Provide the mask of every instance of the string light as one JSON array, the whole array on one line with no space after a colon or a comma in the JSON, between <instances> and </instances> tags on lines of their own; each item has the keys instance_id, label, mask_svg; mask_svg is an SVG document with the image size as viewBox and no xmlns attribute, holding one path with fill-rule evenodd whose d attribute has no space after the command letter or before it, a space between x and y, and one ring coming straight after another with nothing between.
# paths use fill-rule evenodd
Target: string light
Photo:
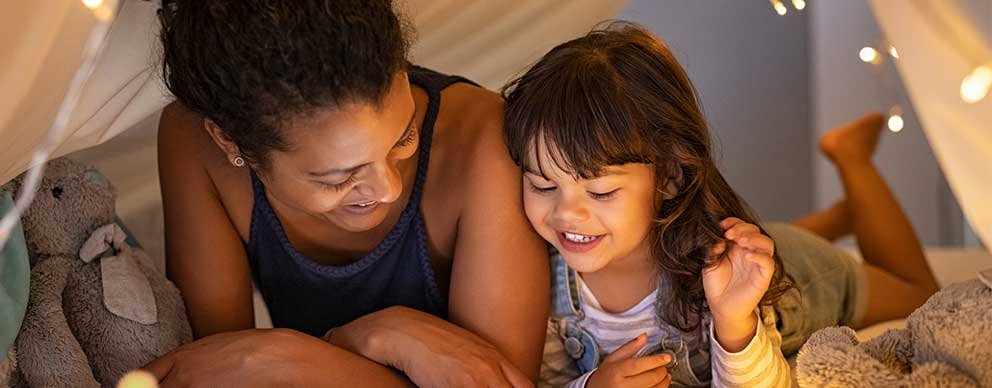
<instances>
[{"instance_id":1,"label":"string light","mask_svg":"<svg viewBox=\"0 0 992 388\"><path fill-rule=\"evenodd\" d=\"M869 46L867 46L862 48L859 52L859 58L866 63L870 63L874 64L878 63L879 58L879 54L877 50Z\"/></svg>"},{"instance_id":2,"label":"string light","mask_svg":"<svg viewBox=\"0 0 992 388\"><path fill-rule=\"evenodd\" d=\"M139 370L134 370L121 377L121 378L115 388L154 388L158 387L158 383L156 377L147 371Z\"/></svg>"},{"instance_id":3,"label":"string light","mask_svg":"<svg viewBox=\"0 0 992 388\"><path fill-rule=\"evenodd\" d=\"M901 114L901 109L897 106L895 106L890 109L890 114L887 123L888 128L893 132L896 133L900 132L904 127L904 122L903 118Z\"/></svg>"},{"instance_id":4,"label":"string light","mask_svg":"<svg viewBox=\"0 0 992 388\"><path fill-rule=\"evenodd\" d=\"M771 3L773 7L778 14L779 15L783 16L787 13L787 9L785 5L780 1L782 0L770 0Z\"/></svg>"},{"instance_id":5,"label":"string light","mask_svg":"<svg viewBox=\"0 0 992 388\"><path fill-rule=\"evenodd\" d=\"M82 0L82 3L88 8L92 10L95 10L101 6L103 2L103 0Z\"/></svg>"},{"instance_id":6,"label":"string light","mask_svg":"<svg viewBox=\"0 0 992 388\"><path fill-rule=\"evenodd\" d=\"M980 66L975 69L962 80L960 91L962 100L968 103L975 103L984 99L992 85L992 64Z\"/></svg>"},{"instance_id":7,"label":"string light","mask_svg":"<svg viewBox=\"0 0 992 388\"><path fill-rule=\"evenodd\" d=\"M792 0L792 3L796 10L802 10L806 7L806 3L805 0Z\"/></svg>"},{"instance_id":8,"label":"string light","mask_svg":"<svg viewBox=\"0 0 992 388\"><path fill-rule=\"evenodd\" d=\"M888 51L891 56L896 59L900 58L899 57L898 53L895 47L891 45L890 44Z\"/></svg>"}]
</instances>

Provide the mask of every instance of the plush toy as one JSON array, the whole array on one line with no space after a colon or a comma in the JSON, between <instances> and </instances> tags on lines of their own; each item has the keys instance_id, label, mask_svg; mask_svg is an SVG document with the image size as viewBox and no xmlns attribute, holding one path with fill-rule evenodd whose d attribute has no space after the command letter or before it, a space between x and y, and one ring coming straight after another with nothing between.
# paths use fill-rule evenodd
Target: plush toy
<instances>
[{"instance_id":1,"label":"plush toy","mask_svg":"<svg viewBox=\"0 0 992 388\"><path fill-rule=\"evenodd\" d=\"M16 343L16 364L11 385L17 387L114 387L124 374L143 365L191 340L191 331L179 291L161 274L142 250L126 242L126 235L115 219L115 196L111 184L97 172L67 158L50 161L34 201L21 218L31 266L30 289L27 309ZM22 177L3 187L6 191L16 193Z\"/></svg>"},{"instance_id":2,"label":"plush toy","mask_svg":"<svg viewBox=\"0 0 992 388\"><path fill-rule=\"evenodd\" d=\"M827 328L814 333L801 350L797 359L797 380L801 387L838 386L879 387L992 387L992 288L992 281L975 279L949 286L934 295L921 307L909 316L906 328L887 331L880 336L859 344L850 328L842 327Z\"/></svg>"}]
</instances>

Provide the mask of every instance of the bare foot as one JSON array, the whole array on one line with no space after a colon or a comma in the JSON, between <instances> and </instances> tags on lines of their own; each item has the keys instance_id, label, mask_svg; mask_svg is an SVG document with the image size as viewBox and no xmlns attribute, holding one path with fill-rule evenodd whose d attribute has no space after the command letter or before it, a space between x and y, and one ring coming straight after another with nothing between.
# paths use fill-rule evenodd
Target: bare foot
<instances>
[{"instance_id":1,"label":"bare foot","mask_svg":"<svg viewBox=\"0 0 992 388\"><path fill-rule=\"evenodd\" d=\"M835 163L839 165L851 163L871 163L885 119L883 115L877 112L868 114L852 122L828 130L819 140L819 147L822 153Z\"/></svg>"}]
</instances>

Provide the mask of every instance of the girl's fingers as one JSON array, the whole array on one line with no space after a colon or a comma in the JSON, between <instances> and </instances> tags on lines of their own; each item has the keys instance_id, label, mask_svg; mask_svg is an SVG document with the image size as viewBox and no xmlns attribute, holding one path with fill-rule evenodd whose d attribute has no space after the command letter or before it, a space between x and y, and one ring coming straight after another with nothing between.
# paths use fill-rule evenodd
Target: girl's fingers
<instances>
[{"instance_id":1,"label":"girl's fingers","mask_svg":"<svg viewBox=\"0 0 992 388\"><path fill-rule=\"evenodd\" d=\"M725 231L724 237L732 240L739 236L744 234L753 232L760 233L760 229L756 225L743 222L735 224L730 228Z\"/></svg>"},{"instance_id":2,"label":"girl's fingers","mask_svg":"<svg viewBox=\"0 0 992 388\"><path fill-rule=\"evenodd\" d=\"M647 341L647 336L643 333L624 344L609 355L604 359L603 363L618 362L633 357L640 349L644 347Z\"/></svg>"},{"instance_id":3,"label":"girl's fingers","mask_svg":"<svg viewBox=\"0 0 992 388\"><path fill-rule=\"evenodd\" d=\"M774 241L769 237L759 232L753 232L751 233L747 233L736 237L733 241L740 246L749 250L754 251L762 252L770 254L774 254Z\"/></svg>"},{"instance_id":4,"label":"girl's fingers","mask_svg":"<svg viewBox=\"0 0 992 388\"><path fill-rule=\"evenodd\" d=\"M711 257L715 257L720 255L724 253L725 252L727 247L727 243L725 241L721 241L717 243L711 248L710 255Z\"/></svg>"},{"instance_id":5,"label":"girl's fingers","mask_svg":"<svg viewBox=\"0 0 992 388\"><path fill-rule=\"evenodd\" d=\"M634 376L659 368L664 368L671 360L671 356L666 353L660 353L654 355L635 358L630 359L617 366L618 367L617 371L623 376Z\"/></svg>"},{"instance_id":6,"label":"girl's fingers","mask_svg":"<svg viewBox=\"0 0 992 388\"><path fill-rule=\"evenodd\" d=\"M660 367L650 370L649 370L637 375L628 377L627 382L631 383L628 385L639 387L652 387L665 381L671 378L666 367Z\"/></svg>"},{"instance_id":7,"label":"girl's fingers","mask_svg":"<svg viewBox=\"0 0 992 388\"><path fill-rule=\"evenodd\" d=\"M651 386L651 388L666 388L670 386L671 380L671 375L667 375L664 380L655 385Z\"/></svg>"},{"instance_id":8,"label":"girl's fingers","mask_svg":"<svg viewBox=\"0 0 992 388\"><path fill-rule=\"evenodd\" d=\"M741 223L745 223L746 222L740 219L741 218L733 217L728 217L721 221L720 225L722 229L726 230L737 224Z\"/></svg>"}]
</instances>

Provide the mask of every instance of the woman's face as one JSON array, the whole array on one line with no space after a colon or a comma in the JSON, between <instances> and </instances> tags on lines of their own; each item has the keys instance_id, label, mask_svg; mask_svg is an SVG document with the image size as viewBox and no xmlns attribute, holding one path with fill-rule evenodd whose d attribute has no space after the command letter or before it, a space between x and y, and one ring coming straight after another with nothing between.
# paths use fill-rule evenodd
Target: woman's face
<instances>
[{"instance_id":1,"label":"woman's face","mask_svg":"<svg viewBox=\"0 0 992 388\"><path fill-rule=\"evenodd\" d=\"M416 109L407 74L403 72L397 75L380 107L370 103L348 104L319 112L295 125L284 134L290 146L289 152L273 151L269 158L269 167L262 175L271 198L284 205L329 222L345 230L356 232L369 230L383 222L391 207L403 193L403 181L400 166L417 152L419 141L419 127L414 121Z\"/></svg>"}]
</instances>

